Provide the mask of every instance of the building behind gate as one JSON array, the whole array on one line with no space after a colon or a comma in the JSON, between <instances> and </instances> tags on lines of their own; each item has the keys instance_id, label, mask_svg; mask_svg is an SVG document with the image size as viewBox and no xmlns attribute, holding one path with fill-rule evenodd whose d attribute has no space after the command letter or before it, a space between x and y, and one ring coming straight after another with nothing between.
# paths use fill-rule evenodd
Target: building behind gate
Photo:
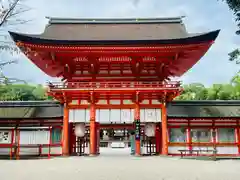
<instances>
[{"instance_id":1,"label":"building behind gate","mask_svg":"<svg viewBox=\"0 0 240 180\"><path fill-rule=\"evenodd\" d=\"M217 156L240 156L240 128L239 124L240 116L240 101L172 101L167 107L168 155L181 155L179 150L188 149L217 149ZM57 102L2 102L0 109L0 156L6 156L12 158L17 158L33 156L62 156L62 139L63 117L63 106ZM113 122L107 115L109 119L103 118L104 122L100 117L98 127L99 131L110 131L115 130L115 136L110 134L98 135L98 146L106 147L107 146L111 147L111 144L115 142L122 142L126 147L131 145L132 137L132 133L134 129L132 122L126 122L120 119L113 118ZM89 121L85 120L85 116L80 113L77 116L77 111L69 111L74 114L70 116L74 119L70 119L70 134L69 149L70 155L89 155L90 144L89 133ZM157 119L160 116L156 114L156 123L160 125L155 127L155 137L148 137L143 131L141 135L141 155L150 155L161 154L161 132L157 133L161 128L161 119ZM83 120L86 124L84 137L76 137L74 130L74 126ZM141 129L146 131L145 127L149 125L149 122L141 122ZM73 117L78 117L77 123ZM213 132L216 132L216 136L213 136ZM204 153L200 155L212 155Z\"/></svg>"}]
</instances>

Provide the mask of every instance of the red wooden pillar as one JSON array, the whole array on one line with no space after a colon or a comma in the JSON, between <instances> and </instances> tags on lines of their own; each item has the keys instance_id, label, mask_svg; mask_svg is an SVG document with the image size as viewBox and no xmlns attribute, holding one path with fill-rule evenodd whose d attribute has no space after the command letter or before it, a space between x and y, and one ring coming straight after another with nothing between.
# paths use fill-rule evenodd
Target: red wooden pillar
<instances>
[{"instance_id":1,"label":"red wooden pillar","mask_svg":"<svg viewBox=\"0 0 240 180\"><path fill-rule=\"evenodd\" d=\"M14 143L14 139L15 133L14 134L15 130L16 129L12 129L11 132L12 136L11 134L11 142L10 155L10 159L12 159L12 157L13 151L12 153L14 146L13 147Z\"/></svg>"},{"instance_id":2,"label":"red wooden pillar","mask_svg":"<svg viewBox=\"0 0 240 180\"><path fill-rule=\"evenodd\" d=\"M216 138L217 134L215 123L215 120L213 120L212 129L212 134L213 140L212 138L213 143L213 147L215 151L217 148L217 136Z\"/></svg>"},{"instance_id":3,"label":"red wooden pillar","mask_svg":"<svg viewBox=\"0 0 240 180\"><path fill-rule=\"evenodd\" d=\"M161 144L162 146L161 130L161 126L160 128L161 124L159 122L158 124L157 122L155 131L156 145L156 152L157 154L161 154L162 149Z\"/></svg>"},{"instance_id":4,"label":"red wooden pillar","mask_svg":"<svg viewBox=\"0 0 240 180\"><path fill-rule=\"evenodd\" d=\"M70 130L69 134L70 138L69 136L69 153L70 155L76 152L76 148L72 148L75 147L76 143L76 137L74 132L73 123L69 123L69 132Z\"/></svg>"},{"instance_id":5,"label":"red wooden pillar","mask_svg":"<svg viewBox=\"0 0 240 180\"><path fill-rule=\"evenodd\" d=\"M69 110L66 103L64 105L64 114L63 121L62 136L62 155L64 156L68 156L69 154Z\"/></svg>"},{"instance_id":6,"label":"red wooden pillar","mask_svg":"<svg viewBox=\"0 0 240 180\"><path fill-rule=\"evenodd\" d=\"M162 155L168 155L168 135L167 130L168 132L167 127L167 115L166 104L165 101L162 105L162 111L161 115L162 123Z\"/></svg>"},{"instance_id":7,"label":"red wooden pillar","mask_svg":"<svg viewBox=\"0 0 240 180\"><path fill-rule=\"evenodd\" d=\"M237 139L238 151L238 155L240 155L240 127L239 120L237 120Z\"/></svg>"},{"instance_id":8,"label":"red wooden pillar","mask_svg":"<svg viewBox=\"0 0 240 180\"><path fill-rule=\"evenodd\" d=\"M48 157L49 159L51 155L51 151L52 139L52 128L53 127L49 126L49 134L50 132L49 142L48 149L49 147L48 152Z\"/></svg>"},{"instance_id":9,"label":"red wooden pillar","mask_svg":"<svg viewBox=\"0 0 240 180\"><path fill-rule=\"evenodd\" d=\"M186 132L187 140L186 138L187 142L187 145L189 150L191 151L192 149L192 142L191 133L190 120L188 120L188 122Z\"/></svg>"},{"instance_id":10,"label":"red wooden pillar","mask_svg":"<svg viewBox=\"0 0 240 180\"><path fill-rule=\"evenodd\" d=\"M19 159L20 157L20 132L19 125L16 130L17 146L16 152L17 150L16 155L16 159Z\"/></svg>"},{"instance_id":11,"label":"red wooden pillar","mask_svg":"<svg viewBox=\"0 0 240 180\"><path fill-rule=\"evenodd\" d=\"M141 142L140 138L138 139L135 138L135 155L140 156L141 154L141 145L140 140ZM140 121L140 108L139 103L136 103L135 106L135 119L133 120L137 121ZM139 136L141 134L140 132Z\"/></svg>"},{"instance_id":12,"label":"red wooden pillar","mask_svg":"<svg viewBox=\"0 0 240 180\"><path fill-rule=\"evenodd\" d=\"M96 151L96 145L97 141L96 136L96 125L95 118L96 114L95 105L94 103L91 103L90 108L90 155L94 156L94 154L95 156L97 152Z\"/></svg>"}]
</instances>

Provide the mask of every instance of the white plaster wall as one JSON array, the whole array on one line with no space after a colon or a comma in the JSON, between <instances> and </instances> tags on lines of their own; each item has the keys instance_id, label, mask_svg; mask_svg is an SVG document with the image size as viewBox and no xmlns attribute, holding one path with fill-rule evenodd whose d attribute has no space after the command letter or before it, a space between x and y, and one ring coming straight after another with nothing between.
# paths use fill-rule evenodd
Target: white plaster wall
<instances>
[{"instance_id":1,"label":"white plaster wall","mask_svg":"<svg viewBox=\"0 0 240 180\"><path fill-rule=\"evenodd\" d=\"M10 148L0 148L0 155L10 155Z\"/></svg>"},{"instance_id":2,"label":"white plaster wall","mask_svg":"<svg viewBox=\"0 0 240 180\"><path fill-rule=\"evenodd\" d=\"M213 147L201 146L200 147L196 146L197 147L192 147L193 150L214 150L214 148ZM211 155L214 153L212 152L200 152L200 154L207 155Z\"/></svg>"},{"instance_id":3,"label":"white plaster wall","mask_svg":"<svg viewBox=\"0 0 240 180\"><path fill-rule=\"evenodd\" d=\"M180 150L188 150L189 148L185 146L169 146L168 149L168 153L171 154L180 154L178 155L182 154L178 151Z\"/></svg>"},{"instance_id":4,"label":"white plaster wall","mask_svg":"<svg viewBox=\"0 0 240 180\"><path fill-rule=\"evenodd\" d=\"M96 121L104 124L105 123L132 123L134 120L134 109L97 109L96 112ZM72 122L78 122L89 123L90 119L90 114L89 109L71 109L69 112L69 121ZM140 112L140 118L141 122L161 122L161 109L141 109Z\"/></svg>"},{"instance_id":5,"label":"white plaster wall","mask_svg":"<svg viewBox=\"0 0 240 180\"><path fill-rule=\"evenodd\" d=\"M70 109L69 112L69 122L81 122L86 123L84 122L89 122L90 117L89 114L89 109Z\"/></svg>"},{"instance_id":6,"label":"white plaster wall","mask_svg":"<svg viewBox=\"0 0 240 180\"><path fill-rule=\"evenodd\" d=\"M110 110L108 109L99 109L101 110L97 110L97 112L96 121L102 123L110 123Z\"/></svg>"},{"instance_id":7,"label":"white plaster wall","mask_svg":"<svg viewBox=\"0 0 240 180\"><path fill-rule=\"evenodd\" d=\"M96 112L96 121L104 124L105 123L125 123L132 123L134 120L134 110L132 109L98 109Z\"/></svg>"},{"instance_id":8,"label":"white plaster wall","mask_svg":"<svg viewBox=\"0 0 240 180\"><path fill-rule=\"evenodd\" d=\"M217 154L238 154L238 147L237 146L235 147L217 147Z\"/></svg>"},{"instance_id":9,"label":"white plaster wall","mask_svg":"<svg viewBox=\"0 0 240 180\"><path fill-rule=\"evenodd\" d=\"M45 144L49 144L50 140L50 133L47 129L42 131L35 130L27 131L21 130L20 133L20 145L28 145ZM39 154L39 148L26 148L22 147L21 149L20 147L20 155L35 155ZM11 140L12 132L11 130L8 130L8 138L6 139L1 138L0 144L11 144ZM50 153L53 154L61 154L62 152L62 147L51 147L50 149ZM11 148L0 148L0 155L9 155L10 153ZM42 154L48 154L49 152L49 147L46 147L42 148ZM6 132L6 130L0 130L0 132ZM14 142L15 140L16 139L14 135ZM30 129L32 128L27 128Z\"/></svg>"},{"instance_id":10,"label":"white plaster wall","mask_svg":"<svg viewBox=\"0 0 240 180\"><path fill-rule=\"evenodd\" d=\"M27 144L25 145L32 144L49 144L50 140L50 132L46 130L41 131L35 130L27 131L21 130L20 133L20 144Z\"/></svg>"},{"instance_id":11,"label":"white plaster wall","mask_svg":"<svg viewBox=\"0 0 240 180\"><path fill-rule=\"evenodd\" d=\"M140 112L140 121L143 122L161 122L161 109L141 109Z\"/></svg>"},{"instance_id":12,"label":"white plaster wall","mask_svg":"<svg viewBox=\"0 0 240 180\"><path fill-rule=\"evenodd\" d=\"M27 131L21 130L20 133L20 145L30 145L45 144L49 144L50 140L50 132L46 130L41 131L35 130ZM21 156L22 155L35 155L39 154L39 149L38 147L34 148L21 147L19 152ZM42 153L46 153L47 154L49 150L47 149L49 148L43 148L42 151Z\"/></svg>"}]
</instances>

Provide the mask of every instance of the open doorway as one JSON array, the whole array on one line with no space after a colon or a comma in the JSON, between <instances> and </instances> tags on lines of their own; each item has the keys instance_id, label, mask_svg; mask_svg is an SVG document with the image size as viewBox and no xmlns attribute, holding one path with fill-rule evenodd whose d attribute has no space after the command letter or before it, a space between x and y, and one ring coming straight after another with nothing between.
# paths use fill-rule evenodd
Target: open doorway
<instances>
[{"instance_id":1,"label":"open doorway","mask_svg":"<svg viewBox=\"0 0 240 180\"><path fill-rule=\"evenodd\" d=\"M97 123L96 127L96 138L97 142L96 149L97 153L105 156L118 155L135 155L135 129L134 124L101 124ZM161 153L161 123L154 123L152 130L154 131L153 135L149 135L147 127L150 127L148 123L142 123L141 126L141 155L157 155ZM85 126L84 130L85 132L84 136L80 137L76 137L75 130L76 124L72 123L70 125L71 130L69 149L71 155L82 156L89 155L90 138L90 134L89 125L87 124L83 125Z\"/></svg>"},{"instance_id":2,"label":"open doorway","mask_svg":"<svg viewBox=\"0 0 240 180\"><path fill-rule=\"evenodd\" d=\"M134 130L134 128L132 124L101 124L100 127L100 151L101 155L107 156L116 155L130 155L131 153L131 144L132 134L131 134Z\"/></svg>"}]
</instances>

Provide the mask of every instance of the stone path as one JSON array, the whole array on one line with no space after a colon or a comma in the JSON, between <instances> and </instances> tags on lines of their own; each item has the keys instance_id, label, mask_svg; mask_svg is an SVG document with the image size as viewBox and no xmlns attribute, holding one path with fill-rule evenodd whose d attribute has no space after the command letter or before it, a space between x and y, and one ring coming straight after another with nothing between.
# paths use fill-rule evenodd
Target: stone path
<instances>
[{"instance_id":1,"label":"stone path","mask_svg":"<svg viewBox=\"0 0 240 180\"><path fill-rule=\"evenodd\" d=\"M181 159L174 157L142 157L138 158L129 156L129 150L124 149L120 150L118 149L110 150L104 149L101 156L97 157L79 157L59 158L35 160L22 160L16 161L4 160L0 160L0 180L134 180L132 179L141 180L162 180L160 179L169 180L240 180L240 160L232 160L210 161Z\"/></svg>"}]
</instances>

